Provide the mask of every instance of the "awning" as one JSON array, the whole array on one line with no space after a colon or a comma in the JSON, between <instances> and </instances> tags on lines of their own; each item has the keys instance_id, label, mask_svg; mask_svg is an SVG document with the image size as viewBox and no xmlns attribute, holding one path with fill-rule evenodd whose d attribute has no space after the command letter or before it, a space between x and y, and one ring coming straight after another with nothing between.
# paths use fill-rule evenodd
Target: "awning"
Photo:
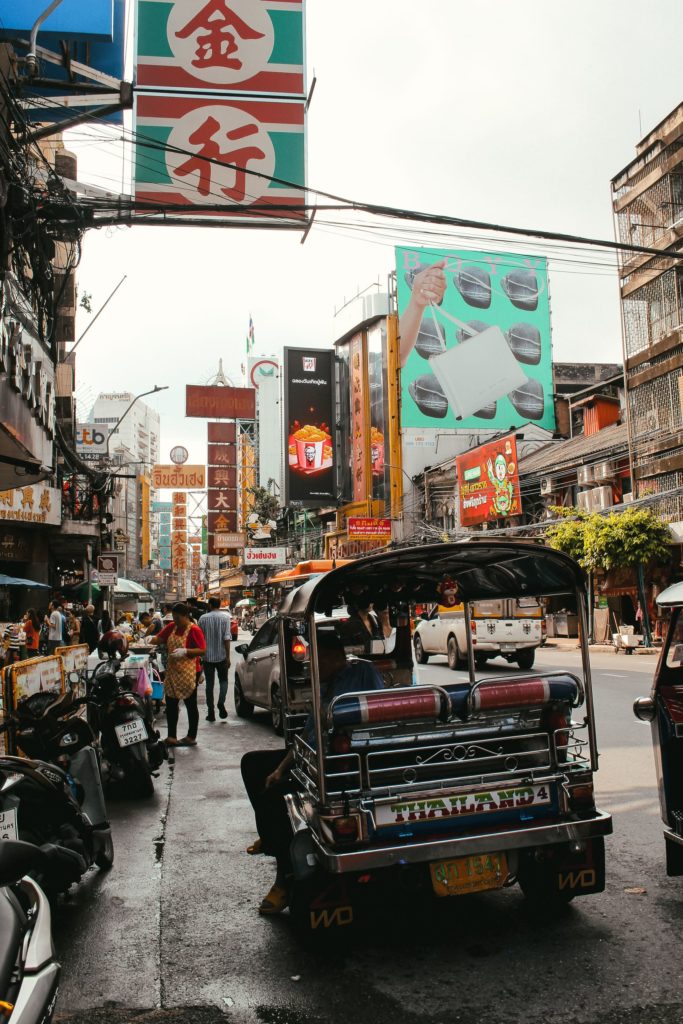
<instances>
[{"instance_id":1,"label":"awning","mask_svg":"<svg viewBox=\"0 0 683 1024\"><path fill-rule=\"evenodd\" d=\"M114 591L114 596L126 596L152 600L152 595L141 585L134 581L128 580L120 577ZM88 584L85 582L79 584L68 586L64 588L64 593L70 597L74 597L81 601L87 600L88 592ZM91 591L93 598L99 597L101 593L102 587L96 583L91 583Z\"/></svg>"},{"instance_id":2,"label":"awning","mask_svg":"<svg viewBox=\"0 0 683 1024\"><path fill-rule=\"evenodd\" d=\"M119 578L114 590L114 595L131 595L151 598L151 593L142 585L134 581L122 578Z\"/></svg>"},{"instance_id":3,"label":"awning","mask_svg":"<svg viewBox=\"0 0 683 1024\"><path fill-rule=\"evenodd\" d=\"M0 574L0 586L15 586L32 588L51 589L50 585L23 578L9 576L4 574Z\"/></svg>"}]
</instances>

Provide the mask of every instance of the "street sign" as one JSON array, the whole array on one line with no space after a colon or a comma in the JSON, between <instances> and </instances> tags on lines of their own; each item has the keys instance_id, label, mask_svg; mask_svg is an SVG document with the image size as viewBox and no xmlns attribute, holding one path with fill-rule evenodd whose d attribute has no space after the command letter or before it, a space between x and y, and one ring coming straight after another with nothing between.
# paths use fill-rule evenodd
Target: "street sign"
<instances>
[{"instance_id":1,"label":"street sign","mask_svg":"<svg viewBox=\"0 0 683 1024\"><path fill-rule=\"evenodd\" d=\"M118 582L118 576L119 558L117 553L103 553L97 557L97 570L100 586L115 586Z\"/></svg>"},{"instance_id":2,"label":"street sign","mask_svg":"<svg viewBox=\"0 0 683 1024\"><path fill-rule=\"evenodd\" d=\"M248 547L244 549L243 556L243 564L246 566L261 565L284 565L287 561L287 549L281 545L274 547Z\"/></svg>"},{"instance_id":3,"label":"street sign","mask_svg":"<svg viewBox=\"0 0 683 1024\"><path fill-rule=\"evenodd\" d=\"M391 518L355 517L348 517L347 522L348 538L361 539L382 539L391 540L392 532Z\"/></svg>"}]
</instances>

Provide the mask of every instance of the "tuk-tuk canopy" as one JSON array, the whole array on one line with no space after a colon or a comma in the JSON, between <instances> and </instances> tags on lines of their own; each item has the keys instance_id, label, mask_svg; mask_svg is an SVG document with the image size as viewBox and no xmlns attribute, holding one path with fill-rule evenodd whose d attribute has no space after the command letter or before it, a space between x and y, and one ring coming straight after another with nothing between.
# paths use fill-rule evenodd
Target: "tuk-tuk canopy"
<instances>
[{"instance_id":1,"label":"tuk-tuk canopy","mask_svg":"<svg viewBox=\"0 0 683 1024\"><path fill-rule=\"evenodd\" d=\"M327 613L344 601L347 593L363 593L369 601L443 603L444 590L455 590L458 602L521 597L544 597L568 594L585 585L584 573L575 561L563 553L531 541L481 540L470 539L460 542L429 545L381 552L356 560L309 581L286 597L280 608L280 615L303 616L315 611Z\"/></svg>"},{"instance_id":2,"label":"tuk-tuk canopy","mask_svg":"<svg viewBox=\"0 0 683 1024\"><path fill-rule=\"evenodd\" d=\"M656 598L656 603L662 607L670 607L683 605L683 582L678 582L673 584L660 593Z\"/></svg>"},{"instance_id":3,"label":"tuk-tuk canopy","mask_svg":"<svg viewBox=\"0 0 683 1024\"><path fill-rule=\"evenodd\" d=\"M270 578L269 583L282 583L291 581L295 582L313 576L318 576L340 566L348 564L350 560L346 559L331 560L323 559L301 561L292 568L281 571Z\"/></svg>"}]
</instances>

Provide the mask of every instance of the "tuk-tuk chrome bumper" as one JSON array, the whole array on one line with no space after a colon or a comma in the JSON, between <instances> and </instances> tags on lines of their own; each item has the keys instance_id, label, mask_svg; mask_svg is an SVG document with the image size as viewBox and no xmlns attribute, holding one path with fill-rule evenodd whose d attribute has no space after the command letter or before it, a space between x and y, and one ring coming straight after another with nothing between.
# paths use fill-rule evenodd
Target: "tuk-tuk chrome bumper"
<instances>
[{"instance_id":1,"label":"tuk-tuk chrome bumper","mask_svg":"<svg viewBox=\"0 0 683 1024\"><path fill-rule=\"evenodd\" d=\"M612 834L612 815L596 809L595 814L589 818L548 823L528 824L521 828L502 830L405 843L367 846L360 849L335 850L326 845L314 831L310 832L318 861L328 872L339 873L369 870L393 866L428 862L464 856L524 849L566 843L577 842Z\"/></svg>"}]
</instances>

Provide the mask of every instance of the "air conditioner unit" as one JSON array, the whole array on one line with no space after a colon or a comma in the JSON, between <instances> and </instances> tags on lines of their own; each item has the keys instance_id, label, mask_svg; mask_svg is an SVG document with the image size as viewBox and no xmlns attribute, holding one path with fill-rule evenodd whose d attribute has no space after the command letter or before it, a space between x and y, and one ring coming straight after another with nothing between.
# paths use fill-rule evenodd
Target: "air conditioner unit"
<instances>
[{"instance_id":1,"label":"air conditioner unit","mask_svg":"<svg viewBox=\"0 0 683 1024\"><path fill-rule=\"evenodd\" d=\"M594 467L591 465L578 467L577 476L579 486L587 486L595 482Z\"/></svg>"},{"instance_id":2,"label":"air conditioner unit","mask_svg":"<svg viewBox=\"0 0 683 1024\"><path fill-rule=\"evenodd\" d=\"M592 511L591 500L591 493L593 493L589 491L579 492L577 502L579 509L588 512Z\"/></svg>"},{"instance_id":3,"label":"air conditioner unit","mask_svg":"<svg viewBox=\"0 0 683 1024\"><path fill-rule=\"evenodd\" d=\"M590 492L590 502L592 511L599 511L613 506L613 492L611 486L604 486L592 489Z\"/></svg>"},{"instance_id":4,"label":"air conditioner unit","mask_svg":"<svg viewBox=\"0 0 683 1024\"><path fill-rule=\"evenodd\" d=\"M634 500L634 496L632 492L622 493L622 503L626 504L630 503Z\"/></svg>"},{"instance_id":5,"label":"air conditioner unit","mask_svg":"<svg viewBox=\"0 0 683 1024\"><path fill-rule=\"evenodd\" d=\"M540 483L540 491L541 495L549 495L555 493L557 488L557 481L551 477L542 477Z\"/></svg>"},{"instance_id":6,"label":"air conditioner unit","mask_svg":"<svg viewBox=\"0 0 683 1024\"><path fill-rule=\"evenodd\" d=\"M605 461L595 465L594 470L594 475L596 482L609 481L613 480L616 475L616 469L615 464L611 461Z\"/></svg>"}]
</instances>

